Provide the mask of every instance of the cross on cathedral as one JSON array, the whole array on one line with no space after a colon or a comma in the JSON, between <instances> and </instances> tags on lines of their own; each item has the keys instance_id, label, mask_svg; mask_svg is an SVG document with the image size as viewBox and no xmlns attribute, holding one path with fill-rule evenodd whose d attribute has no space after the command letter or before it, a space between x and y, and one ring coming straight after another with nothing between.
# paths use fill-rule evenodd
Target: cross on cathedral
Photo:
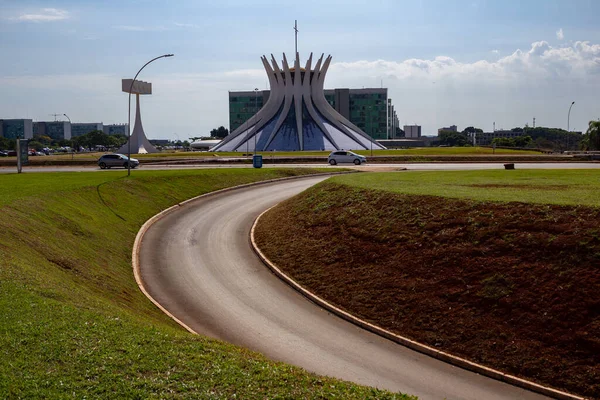
<instances>
[{"instance_id":1,"label":"cross on cathedral","mask_svg":"<svg viewBox=\"0 0 600 400\"><path fill-rule=\"evenodd\" d=\"M295 24L294 28L295 34L295 50L296 54L298 52L297 43L298 32L297 25L297 20L295 20Z\"/></svg>"}]
</instances>

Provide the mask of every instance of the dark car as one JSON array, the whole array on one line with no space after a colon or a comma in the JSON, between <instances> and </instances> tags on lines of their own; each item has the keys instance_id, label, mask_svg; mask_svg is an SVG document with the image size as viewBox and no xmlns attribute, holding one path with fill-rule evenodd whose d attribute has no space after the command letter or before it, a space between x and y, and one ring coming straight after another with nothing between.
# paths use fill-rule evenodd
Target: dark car
<instances>
[{"instance_id":1,"label":"dark car","mask_svg":"<svg viewBox=\"0 0 600 400\"><path fill-rule=\"evenodd\" d=\"M0 150L0 157L6 157L8 156L8 152L6 151Z\"/></svg>"},{"instance_id":2,"label":"dark car","mask_svg":"<svg viewBox=\"0 0 600 400\"><path fill-rule=\"evenodd\" d=\"M98 164L101 169L109 168L114 167L121 167L128 168L128 166L135 168L140 165L138 159L129 158L125 155L116 153L112 154L106 154L101 156L98 160Z\"/></svg>"}]
</instances>

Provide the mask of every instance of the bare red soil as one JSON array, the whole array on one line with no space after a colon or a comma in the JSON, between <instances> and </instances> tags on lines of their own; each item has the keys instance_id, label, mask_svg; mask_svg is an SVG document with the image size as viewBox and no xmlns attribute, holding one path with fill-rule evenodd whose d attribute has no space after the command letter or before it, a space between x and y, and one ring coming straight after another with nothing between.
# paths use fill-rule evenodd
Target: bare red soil
<instances>
[{"instance_id":1,"label":"bare red soil","mask_svg":"<svg viewBox=\"0 0 600 400\"><path fill-rule=\"evenodd\" d=\"M331 183L324 183L280 205L265 215L256 231L258 245L270 259L301 284L332 303L378 326L437 348L508 373L587 397L600 398L600 210L595 208L511 203L476 202L429 196L411 196L358 189Z\"/></svg>"}]
</instances>

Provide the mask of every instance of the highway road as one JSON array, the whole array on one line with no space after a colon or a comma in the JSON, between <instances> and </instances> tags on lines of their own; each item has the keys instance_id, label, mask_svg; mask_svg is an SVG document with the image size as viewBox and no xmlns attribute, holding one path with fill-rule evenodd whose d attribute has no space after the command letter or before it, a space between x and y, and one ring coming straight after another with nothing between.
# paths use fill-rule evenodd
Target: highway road
<instances>
[{"instance_id":1,"label":"highway road","mask_svg":"<svg viewBox=\"0 0 600 400\"><path fill-rule=\"evenodd\" d=\"M313 177L240 189L197 200L182 207L151 226L144 237L140 249L141 276L149 293L167 310L197 332L261 352L270 358L300 366L310 371L384 389L418 395L422 399L541 399L545 397L444 363L389 341L330 314L306 299L274 276L255 255L249 244L249 232L254 219L265 209L325 179L321 177Z\"/></svg>"},{"instance_id":2,"label":"highway road","mask_svg":"<svg viewBox=\"0 0 600 400\"><path fill-rule=\"evenodd\" d=\"M441 163L376 163L359 166L351 164L337 166L339 167L356 169L366 171L377 171L395 169L402 169L419 171L432 170L479 170L504 169L504 163ZM143 164L138 170L162 170L185 169L228 168L252 168L251 164L195 164L190 165L180 164ZM515 163L515 169L600 169L600 163ZM36 172L105 172L109 170L102 170L96 166L24 166L23 173ZM332 167L325 163L304 163L300 164L264 164L264 168L332 168L332 170L338 167ZM0 167L0 173L16 173L16 166L14 167ZM124 171L116 168L109 171ZM136 174L137 169L131 172Z\"/></svg>"}]
</instances>

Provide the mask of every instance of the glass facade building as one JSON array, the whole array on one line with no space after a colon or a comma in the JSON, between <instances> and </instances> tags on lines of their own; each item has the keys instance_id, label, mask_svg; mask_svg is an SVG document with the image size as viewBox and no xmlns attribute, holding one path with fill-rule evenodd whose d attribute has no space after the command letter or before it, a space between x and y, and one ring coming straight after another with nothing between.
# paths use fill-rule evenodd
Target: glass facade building
<instances>
[{"instance_id":1,"label":"glass facade building","mask_svg":"<svg viewBox=\"0 0 600 400\"><path fill-rule=\"evenodd\" d=\"M35 122L33 125L33 136L47 136L54 140L71 139L71 123L63 121L56 121L52 122Z\"/></svg>"},{"instance_id":2,"label":"glass facade building","mask_svg":"<svg viewBox=\"0 0 600 400\"><path fill-rule=\"evenodd\" d=\"M387 96L387 88L345 89L324 89L325 99L335 110L371 137L375 139L387 139L391 131L389 126L390 122L388 115L388 102L392 102ZM229 118L230 132L232 132L252 117L268 100L270 90L258 91L257 106L255 104L255 95L253 91L235 92L229 92Z\"/></svg>"},{"instance_id":3,"label":"glass facade building","mask_svg":"<svg viewBox=\"0 0 600 400\"><path fill-rule=\"evenodd\" d=\"M127 136L128 134L128 124L112 124L110 125L104 125L103 128L104 133L108 135L120 135Z\"/></svg>"},{"instance_id":4,"label":"glass facade building","mask_svg":"<svg viewBox=\"0 0 600 400\"><path fill-rule=\"evenodd\" d=\"M20 138L29 139L33 137L33 124L31 119L4 119L0 121L0 136L6 138L11 139L15 139Z\"/></svg>"},{"instance_id":5,"label":"glass facade building","mask_svg":"<svg viewBox=\"0 0 600 400\"><path fill-rule=\"evenodd\" d=\"M348 119L370 136L375 139L388 139L387 102L387 89L356 89L349 92L349 104L350 114Z\"/></svg>"},{"instance_id":6,"label":"glass facade building","mask_svg":"<svg viewBox=\"0 0 600 400\"><path fill-rule=\"evenodd\" d=\"M71 126L71 138L84 135L96 130L103 131L103 123L72 123Z\"/></svg>"},{"instance_id":7,"label":"glass facade building","mask_svg":"<svg viewBox=\"0 0 600 400\"><path fill-rule=\"evenodd\" d=\"M270 91L265 90L256 92L254 91L232 92L229 93L229 132L232 132L253 116L257 111L261 109L268 99Z\"/></svg>"}]
</instances>

